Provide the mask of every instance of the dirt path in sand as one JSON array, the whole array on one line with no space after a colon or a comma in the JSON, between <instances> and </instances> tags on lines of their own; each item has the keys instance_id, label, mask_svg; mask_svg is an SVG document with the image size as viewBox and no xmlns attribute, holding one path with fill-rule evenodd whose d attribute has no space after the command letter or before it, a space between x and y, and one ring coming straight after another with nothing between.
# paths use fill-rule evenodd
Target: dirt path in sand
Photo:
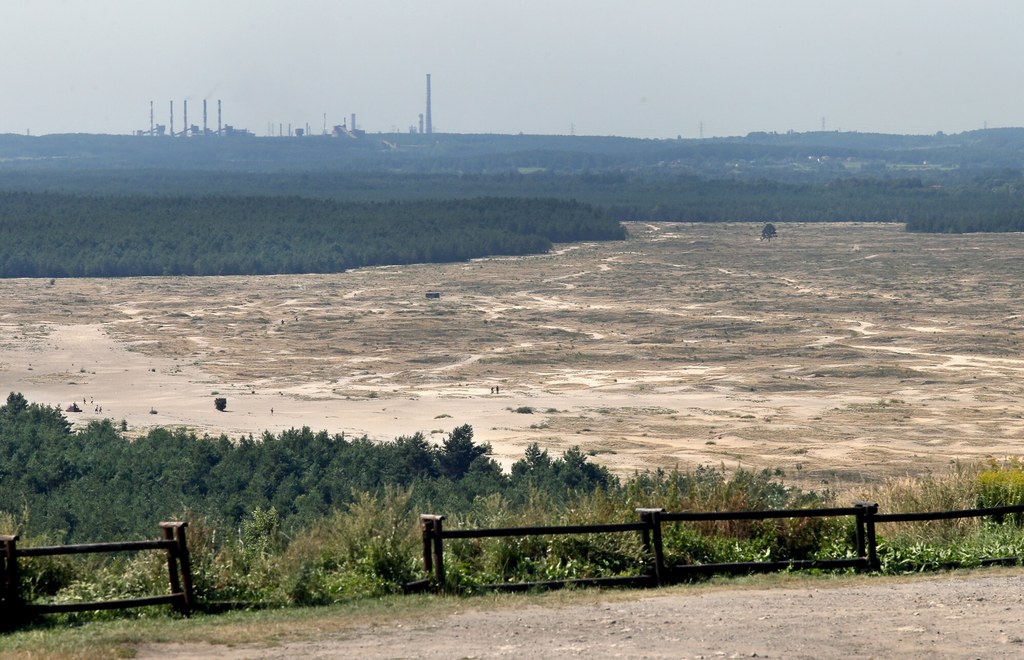
<instances>
[{"instance_id":1,"label":"dirt path in sand","mask_svg":"<svg viewBox=\"0 0 1024 660\"><path fill-rule=\"evenodd\" d=\"M824 582L819 586L700 590L624 599L620 594L600 603L516 607L513 601L479 611L468 600L465 611L433 620L381 621L373 625L348 626L343 620L326 624L310 639L283 642L272 645L215 646L206 644L165 644L142 647L138 657L299 658L488 658L515 657L662 658L871 658L1017 658L1024 654L1024 575L982 573L896 581L857 580Z\"/></svg>"},{"instance_id":2,"label":"dirt path in sand","mask_svg":"<svg viewBox=\"0 0 1024 660\"><path fill-rule=\"evenodd\" d=\"M0 281L0 391L22 391L31 401L66 405L75 400L86 412L68 415L77 426L97 417L124 420L133 434L161 424L234 437L303 426L384 440L421 431L437 442L456 425L468 422L507 467L532 441L557 453L575 444L623 475L638 469L714 465L780 468L789 482L835 488L897 474L942 470L952 460L1020 455L1024 433L1024 321L1018 313L1024 286L1024 236L1017 234L950 236L910 235L895 225L779 225L779 240L761 243L755 224L634 223L625 242L564 246L544 256L358 270L334 275L255 277ZM228 397L228 412L214 411L214 396ZM425 299L427 290L441 291L440 300Z\"/></svg>"}]
</instances>

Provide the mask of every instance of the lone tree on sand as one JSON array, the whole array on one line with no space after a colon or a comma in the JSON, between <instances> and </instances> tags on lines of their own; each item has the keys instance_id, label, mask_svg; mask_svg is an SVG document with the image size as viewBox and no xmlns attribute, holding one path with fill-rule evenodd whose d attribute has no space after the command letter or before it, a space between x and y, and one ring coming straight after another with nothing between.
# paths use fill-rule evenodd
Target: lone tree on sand
<instances>
[{"instance_id":1,"label":"lone tree on sand","mask_svg":"<svg viewBox=\"0 0 1024 660\"><path fill-rule=\"evenodd\" d=\"M772 239L777 237L777 232L774 224L769 222L763 226L760 238L762 241L766 240L770 242Z\"/></svg>"},{"instance_id":2,"label":"lone tree on sand","mask_svg":"<svg viewBox=\"0 0 1024 660\"><path fill-rule=\"evenodd\" d=\"M215 407L217 410L222 412L226 410L227 399L223 397L219 397L214 400Z\"/></svg>"}]
</instances>

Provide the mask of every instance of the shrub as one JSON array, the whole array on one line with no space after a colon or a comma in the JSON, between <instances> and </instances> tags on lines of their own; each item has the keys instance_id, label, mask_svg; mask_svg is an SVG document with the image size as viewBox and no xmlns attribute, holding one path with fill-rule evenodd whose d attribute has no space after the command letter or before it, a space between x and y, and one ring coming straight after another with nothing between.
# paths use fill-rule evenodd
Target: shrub
<instances>
[{"instance_id":1,"label":"shrub","mask_svg":"<svg viewBox=\"0 0 1024 660\"><path fill-rule=\"evenodd\" d=\"M287 601L299 605L326 604L363 596L374 596L400 592L402 584L420 577L420 568L417 564L417 550L419 543L411 501L411 490L389 487L380 495L365 493L354 494L355 501L343 511L336 511L298 533L288 548L283 559L283 573L289 577L282 586Z\"/></svg>"},{"instance_id":2,"label":"shrub","mask_svg":"<svg viewBox=\"0 0 1024 660\"><path fill-rule=\"evenodd\" d=\"M50 600L60 591L72 583L77 578L73 558L65 555L29 558L23 558L18 561L20 580L20 596L22 601L27 602ZM23 511L20 515L0 510L0 534L19 535L18 546L50 545L56 542L55 535L26 536L25 531L28 526L28 511ZM0 629L4 628L6 622L0 621Z\"/></svg>"},{"instance_id":3,"label":"shrub","mask_svg":"<svg viewBox=\"0 0 1024 660\"><path fill-rule=\"evenodd\" d=\"M983 508L1024 504L1024 463L1019 459L1011 459L1003 465L999 465L993 462L984 470L977 475L977 505ZM1011 518L1015 524L1020 525L1024 522L1024 514L1013 514Z\"/></svg>"}]
</instances>

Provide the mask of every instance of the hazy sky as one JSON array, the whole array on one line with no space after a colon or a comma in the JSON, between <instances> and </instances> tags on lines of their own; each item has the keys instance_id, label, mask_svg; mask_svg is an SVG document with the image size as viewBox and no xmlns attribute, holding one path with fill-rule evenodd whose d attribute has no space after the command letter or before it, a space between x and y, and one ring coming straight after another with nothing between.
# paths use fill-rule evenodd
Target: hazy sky
<instances>
[{"instance_id":1,"label":"hazy sky","mask_svg":"<svg viewBox=\"0 0 1024 660\"><path fill-rule=\"evenodd\" d=\"M639 137L698 137L702 122L705 136L742 135L752 131L820 131L823 119L828 130L904 133L957 132L979 128L1023 125L1024 2L1017 0L531 0L504 1L272 0L0 0L0 133L126 133L149 127L149 102L154 101L156 123L168 124L168 101L175 100L175 129L182 128L182 101L188 99L190 123L202 125L202 99L209 100L209 125L216 127L216 99L223 100L224 121L265 136L269 124L322 129L356 113L359 127L372 132L409 129L425 107L425 74L432 73L434 129L439 132L621 135Z\"/></svg>"}]
</instances>

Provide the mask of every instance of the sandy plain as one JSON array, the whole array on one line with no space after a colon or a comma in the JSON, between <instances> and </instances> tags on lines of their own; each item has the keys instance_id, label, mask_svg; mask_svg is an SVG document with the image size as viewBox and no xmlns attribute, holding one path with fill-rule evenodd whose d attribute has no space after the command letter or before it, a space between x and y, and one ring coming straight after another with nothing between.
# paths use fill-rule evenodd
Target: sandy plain
<instances>
[{"instance_id":1,"label":"sandy plain","mask_svg":"<svg viewBox=\"0 0 1024 660\"><path fill-rule=\"evenodd\" d=\"M1024 234L917 235L895 224L778 224L779 239L762 243L759 224L629 223L627 241L560 245L547 255L476 260L466 263L371 268L330 275L246 277L0 280L0 392L21 391L30 401L65 406L76 400L84 412L67 414L76 427L100 417L126 421L130 434L165 425L236 438L302 426L382 440L421 431L437 443L456 425L472 424L476 440L492 444L495 458L508 467L533 441L556 454L576 444L616 473L704 464L782 469L788 482L810 487L854 485L896 475L941 471L952 462L1021 456L1024 425L1021 295L1024 288ZM229 399L226 413L214 410L215 395Z\"/></svg>"}]
</instances>

